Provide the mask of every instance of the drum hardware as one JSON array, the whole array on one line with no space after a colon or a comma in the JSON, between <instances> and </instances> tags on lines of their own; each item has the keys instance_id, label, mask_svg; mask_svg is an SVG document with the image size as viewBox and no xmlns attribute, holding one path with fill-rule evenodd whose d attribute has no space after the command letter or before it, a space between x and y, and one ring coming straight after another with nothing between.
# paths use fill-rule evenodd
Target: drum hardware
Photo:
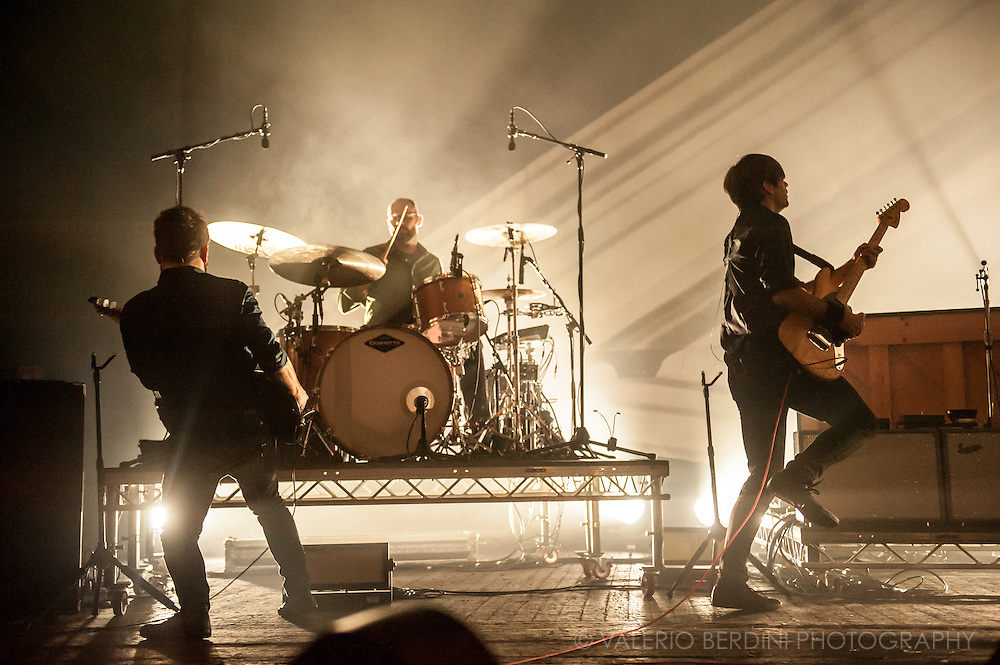
<instances>
[{"instance_id":1,"label":"drum hardware","mask_svg":"<svg viewBox=\"0 0 1000 665\"><path fill-rule=\"evenodd\" d=\"M261 256L268 258L280 250L307 244L293 235L273 228L236 221L217 221L208 224L209 235L211 240L225 247L247 255L247 261L251 271L251 289L254 294L259 293L259 287L255 283L255 275L256 259Z\"/></svg>"},{"instance_id":2,"label":"drum hardware","mask_svg":"<svg viewBox=\"0 0 1000 665\"><path fill-rule=\"evenodd\" d=\"M269 258L269 268L280 276L293 282L318 288L347 287L364 285L381 278L386 268L384 263L370 254L354 249L332 245L303 245L280 250Z\"/></svg>"},{"instance_id":3,"label":"drum hardware","mask_svg":"<svg viewBox=\"0 0 1000 665\"><path fill-rule=\"evenodd\" d=\"M468 231L465 236L468 241L474 244L487 247L503 248L518 247L547 239L557 234L557 229L551 225L536 223L509 223L481 227Z\"/></svg>"},{"instance_id":4,"label":"drum hardware","mask_svg":"<svg viewBox=\"0 0 1000 665\"><path fill-rule=\"evenodd\" d=\"M494 416L490 423L496 426L495 434L518 442L519 447L526 449L549 443L555 437L561 440L554 416L544 417L548 401L541 392L537 365L523 362L521 355L524 346L520 343L520 328L517 321L520 299L529 300L543 297L545 292L523 287L525 264L536 265L525 249L525 245L552 237L556 232L556 228L543 224L520 224L509 223L473 229L465 237L472 243L493 247L504 247L504 260L511 256L511 271L505 287L486 291L484 295L504 302L507 332L490 342L498 362L493 371ZM501 361L496 345L503 345L507 363ZM542 329L527 331L530 338L542 334ZM487 446L480 439L476 445L495 450L497 446ZM547 337L548 331L546 325L543 333Z\"/></svg>"},{"instance_id":5,"label":"drum hardware","mask_svg":"<svg viewBox=\"0 0 1000 665\"><path fill-rule=\"evenodd\" d=\"M362 459L407 459L428 453L422 441L432 442L439 436L451 415L454 393L452 371L437 347L418 332L399 326L371 326L354 332L338 343L327 355L317 381L317 408L321 432L348 453ZM418 419L422 426L415 434Z\"/></svg>"},{"instance_id":6,"label":"drum hardware","mask_svg":"<svg viewBox=\"0 0 1000 665\"><path fill-rule=\"evenodd\" d=\"M485 299L502 299L506 302L512 301L515 297L514 290L510 288L499 288L497 289L491 289L483 291L482 294ZM516 299L523 300L537 299L545 296L543 291L518 287L516 290Z\"/></svg>"},{"instance_id":7,"label":"drum hardware","mask_svg":"<svg viewBox=\"0 0 1000 665\"><path fill-rule=\"evenodd\" d=\"M488 330L488 323L483 311L483 297L479 280L473 275L464 272L459 276L445 274L430 276L414 290L413 297L420 328L425 336L439 346L452 346L465 342L475 341Z\"/></svg>"}]
</instances>

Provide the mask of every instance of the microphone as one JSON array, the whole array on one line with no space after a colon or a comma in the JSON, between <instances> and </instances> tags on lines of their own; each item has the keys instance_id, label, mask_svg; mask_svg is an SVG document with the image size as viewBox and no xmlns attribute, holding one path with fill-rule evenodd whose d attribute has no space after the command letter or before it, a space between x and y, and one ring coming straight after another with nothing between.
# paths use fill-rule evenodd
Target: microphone
<instances>
[{"instance_id":1,"label":"microphone","mask_svg":"<svg viewBox=\"0 0 1000 665\"><path fill-rule=\"evenodd\" d=\"M508 129L508 135L509 141L508 148L511 152L516 149L515 138L516 131L514 117L514 110L515 109L511 108L510 113L510 117Z\"/></svg>"},{"instance_id":2,"label":"microphone","mask_svg":"<svg viewBox=\"0 0 1000 665\"><path fill-rule=\"evenodd\" d=\"M522 285L524 284L524 272L525 264L527 259L522 246L522 249L520 258L519 271L519 284Z\"/></svg>"},{"instance_id":3,"label":"microphone","mask_svg":"<svg viewBox=\"0 0 1000 665\"><path fill-rule=\"evenodd\" d=\"M269 128L268 115L266 105L263 108L262 140L261 141L262 148L266 149L269 148L270 143L269 140Z\"/></svg>"},{"instance_id":4,"label":"microphone","mask_svg":"<svg viewBox=\"0 0 1000 665\"><path fill-rule=\"evenodd\" d=\"M457 277L461 277L461 268L458 250L459 234L456 234L455 240L451 256L451 264L450 268L452 276Z\"/></svg>"}]
</instances>

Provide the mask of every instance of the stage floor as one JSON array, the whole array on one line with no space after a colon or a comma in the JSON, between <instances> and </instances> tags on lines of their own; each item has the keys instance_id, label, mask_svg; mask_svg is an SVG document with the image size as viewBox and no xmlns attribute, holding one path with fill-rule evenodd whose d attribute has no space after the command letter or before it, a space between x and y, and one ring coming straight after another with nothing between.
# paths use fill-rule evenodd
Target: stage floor
<instances>
[{"instance_id":1,"label":"stage floor","mask_svg":"<svg viewBox=\"0 0 1000 665\"><path fill-rule=\"evenodd\" d=\"M927 572L918 590L900 597L805 595L783 598L781 609L762 615L711 608L707 588L700 588L682 602L691 585L668 598L662 589L648 600L639 587L644 567L639 563L618 562L604 581L585 576L578 561L471 568L467 566L401 564L392 575L394 588L410 590L412 597L392 602L393 609L426 604L451 614L476 634L500 663L511 663L567 650L608 636L608 641L540 661L566 664L695 662L704 663L838 663L858 661L888 663L986 663L1000 640L1000 575L995 571L947 571L940 573L948 588ZM119 618L106 606L95 619L88 613L66 616L32 627L4 626L3 663L193 664L252 663L287 663L318 638L316 632L357 607L331 607L323 611L321 624L310 630L285 621L275 613L280 600L279 581L274 569L253 571L231 584L221 560L210 562L210 584L214 594L212 613L214 635L209 640L191 645L152 644L139 638L140 625L170 613L149 597L135 598ZM449 644L448 636L429 632L421 638L433 646ZM761 579L752 579L755 588L769 589Z\"/></svg>"}]
</instances>

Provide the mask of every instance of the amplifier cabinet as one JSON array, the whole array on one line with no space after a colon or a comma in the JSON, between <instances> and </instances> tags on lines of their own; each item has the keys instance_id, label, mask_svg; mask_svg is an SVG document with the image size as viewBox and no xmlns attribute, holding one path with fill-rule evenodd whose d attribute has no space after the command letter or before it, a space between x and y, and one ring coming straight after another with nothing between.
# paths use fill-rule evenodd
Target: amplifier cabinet
<instances>
[{"instance_id":1,"label":"amplifier cabinet","mask_svg":"<svg viewBox=\"0 0 1000 665\"><path fill-rule=\"evenodd\" d=\"M829 468L818 485L818 501L838 516L842 522L853 522L877 520L922 521L940 522L945 516L941 477L942 466L938 432L932 431L880 432L870 439L853 455ZM816 437L818 432L798 432L798 446L807 447Z\"/></svg>"},{"instance_id":2,"label":"amplifier cabinet","mask_svg":"<svg viewBox=\"0 0 1000 665\"><path fill-rule=\"evenodd\" d=\"M950 500L949 510L952 520L962 522L967 521L1000 520L1000 431L984 430L952 431L947 429L942 433L947 473L946 478Z\"/></svg>"}]
</instances>

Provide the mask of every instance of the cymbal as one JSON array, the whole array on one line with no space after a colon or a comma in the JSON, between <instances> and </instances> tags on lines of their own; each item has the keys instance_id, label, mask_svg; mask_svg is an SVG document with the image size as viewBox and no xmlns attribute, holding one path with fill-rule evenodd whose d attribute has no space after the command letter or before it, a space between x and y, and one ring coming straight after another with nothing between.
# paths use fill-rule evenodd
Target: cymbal
<instances>
[{"instance_id":1,"label":"cymbal","mask_svg":"<svg viewBox=\"0 0 1000 665\"><path fill-rule=\"evenodd\" d=\"M494 299L513 300L514 293L510 287L506 288L483 290L482 295L485 300ZM546 295L543 291L519 287L516 293L518 300L529 300L541 298Z\"/></svg>"},{"instance_id":2,"label":"cymbal","mask_svg":"<svg viewBox=\"0 0 1000 665\"><path fill-rule=\"evenodd\" d=\"M520 223L509 223L481 227L468 231L465 236L468 241L477 245L491 247L514 247L547 239L555 235L558 230L554 227L546 224L534 223Z\"/></svg>"},{"instance_id":3,"label":"cymbal","mask_svg":"<svg viewBox=\"0 0 1000 665\"><path fill-rule=\"evenodd\" d=\"M248 255L255 253L259 256L269 257L281 250L291 247L306 245L304 241L288 233L269 227L236 221L216 221L207 225L211 240L223 246Z\"/></svg>"},{"instance_id":4,"label":"cymbal","mask_svg":"<svg viewBox=\"0 0 1000 665\"><path fill-rule=\"evenodd\" d=\"M359 250L331 245L305 245L283 249L269 258L269 268L281 277L300 284L315 286L347 287L363 285L379 279L385 272L386 266L377 258Z\"/></svg>"}]
</instances>

